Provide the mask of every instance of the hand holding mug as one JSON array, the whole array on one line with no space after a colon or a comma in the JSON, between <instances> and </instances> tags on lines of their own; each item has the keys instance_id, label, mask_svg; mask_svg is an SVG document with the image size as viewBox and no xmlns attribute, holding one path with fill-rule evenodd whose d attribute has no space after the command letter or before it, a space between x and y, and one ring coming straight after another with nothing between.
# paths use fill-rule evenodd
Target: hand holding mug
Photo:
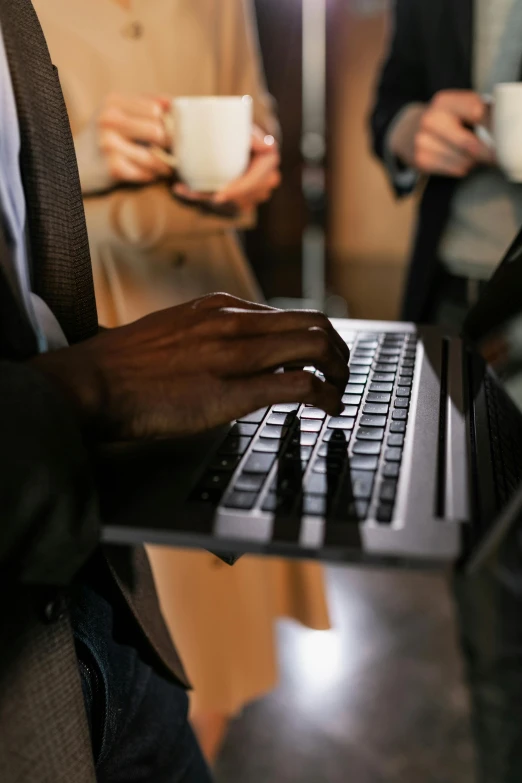
<instances>
[{"instance_id":1,"label":"hand holding mug","mask_svg":"<svg viewBox=\"0 0 522 783\"><path fill-rule=\"evenodd\" d=\"M474 131L475 127L486 122L489 111L488 103L477 93L467 90L446 90L436 94L428 105L416 107L404 120L404 127L399 123L392 135L391 143L392 151L406 164L415 168L423 174L445 176L460 178L466 177L476 165L492 165L495 161L495 155L491 148L479 138Z\"/></svg>"},{"instance_id":2,"label":"hand holding mug","mask_svg":"<svg viewBox=\"0 0 522 783\"><path fill-rule=\"evenodd\" d=\"M272 193L279 185L281 180L279 147L275 139L271 135L266 135L258 128L254 128L252 136L250 163L245 173L214 194L206 194L193 191L186 185L181 182L174 187L174 194L185 201L204 203L210 207L215 206L233 205L237 210L245 212L250 210L269 199Z\"/></svg>"},{"instance_id":3,"label":"hand holding mug","mask_svg":"<svg viewBox=\"0 0 522 783\"><path fill-rule=\"evenodd\" d=\"M159 178L171 175L171 168L153 153L154 146L165 149L170 143L163 119L164 113L170 104L169 99L161 97L123 95L115 93L107 96L95 119L98 147L104 158L108 174L114 183L149 183Z\"/></svg>"}]
</instances>

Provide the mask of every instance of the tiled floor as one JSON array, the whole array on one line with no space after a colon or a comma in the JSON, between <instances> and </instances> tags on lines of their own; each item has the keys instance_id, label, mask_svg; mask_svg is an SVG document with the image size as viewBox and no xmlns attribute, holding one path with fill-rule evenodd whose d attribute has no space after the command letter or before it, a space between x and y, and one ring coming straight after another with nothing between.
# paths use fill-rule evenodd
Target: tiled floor
<instances>
[{"instance_id":1,"label":"tiled floor","mask_svg":"<svg viewBox=\"0 0 522 783\"><path fill-rule=\"evenodd\" d=\"M278 690L260 702L249 707L232 726L217 767L217 783L469 783L473 781L466 698L456 644L450 595L443 575L333 567L328 569L329 590L336 629L326 633L307 631L290 623L281 623L280 634L282 658L281 683Z\"/></svg>"}]
</instances>

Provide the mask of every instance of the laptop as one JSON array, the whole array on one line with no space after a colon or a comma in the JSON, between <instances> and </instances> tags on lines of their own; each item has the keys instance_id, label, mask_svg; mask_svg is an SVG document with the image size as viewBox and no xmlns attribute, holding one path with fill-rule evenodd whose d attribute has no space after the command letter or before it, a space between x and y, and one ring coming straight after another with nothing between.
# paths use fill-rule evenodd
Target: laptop
<instances>
[{"instance_id":1,"label":"laptop","mask_svg":"<svg viewBox=\"0 0 522 783\"><path fill-rule=\"evenodd\" d=\"M333 324L351 349L350 378L345 390L343 415L334 418L313 407L295 404L274 405L202 436L182 440L111 446L99 461L99 475L104 541L116 544L144 543L209 549L229 562L246 552L349 562L419 566L461 563L477 568L517 521L522 505L522 230L467 318L462 336L453 336L436 327L417 326L411 323L333 319Z\"/></svg>"}]
</instances>

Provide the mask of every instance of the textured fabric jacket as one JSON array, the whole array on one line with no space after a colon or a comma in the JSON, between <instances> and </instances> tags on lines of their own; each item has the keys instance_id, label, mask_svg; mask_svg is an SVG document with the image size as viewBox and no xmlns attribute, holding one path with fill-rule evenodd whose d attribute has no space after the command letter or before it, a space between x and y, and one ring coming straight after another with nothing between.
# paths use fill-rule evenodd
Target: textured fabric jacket
<instances>
[{"instance_id":1,"label":"textured fabric jacket","mask_svg":"<svg viewBox=\"0 0 522 783\"><path fill-rule=\"evenodd\" d=\"M70 586L98 545L99 522L96 491L89 458L76 423L64 400L40 375L23 362L37 351L34 337L0 264L0 585L2 600L0 627L0 780L4 783L95 783L90 742L67 607ZM20 162L27 206L33 289L52 308L71 344L93 336L98 328L86 229L73 142L56 69L52 65L39 23L29 0L0 0L0 18L17 105L22 145ZM153 663L181 683L186 684L184 672L161 617L148 564L143 551L118 548L104 554L116 587L135 617L137 636L148 646ZM0 223L0 258L9 251Z\"/></svg>"}]
</instances>

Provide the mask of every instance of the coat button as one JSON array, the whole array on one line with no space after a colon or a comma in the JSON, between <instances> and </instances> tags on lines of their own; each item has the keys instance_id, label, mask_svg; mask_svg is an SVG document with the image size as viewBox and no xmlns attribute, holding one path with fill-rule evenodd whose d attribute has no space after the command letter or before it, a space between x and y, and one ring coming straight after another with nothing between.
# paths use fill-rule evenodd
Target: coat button
<instances>
[{"instance_id":1,"label":"coat button","mask_svg":"<svg viewBox=\"0 0 522 783\"><path fill-rule=\"evenodd\" d=\"M137 40L143 37L144 31L143 25L137 21L133 21L126 25L125 26L122 31L123 36L130 39Z\"/></svg>"},{"instance_id":2,"label":"coat button","mask_svg":"<svg viewBox=\"0 0 522 783\"><path fill-rule=\"evenodd\" d=\"M68 609L68 602L64 595L58 595L44 603L43 614L43 619L48 624L53 624L58 622L66 616Z\"/></svg>"},{"instance_id":3,"label":"coat button","mask_svg":"<svg viewBox=\"0 0 522 783\"><path fill-rule=\"evenodd\" d=\"M184 266L186 262L186 256L183 252L179 252L175 254L175 255L172 263L173 267L178 269Z\"/></svg>"}]
</instances>

